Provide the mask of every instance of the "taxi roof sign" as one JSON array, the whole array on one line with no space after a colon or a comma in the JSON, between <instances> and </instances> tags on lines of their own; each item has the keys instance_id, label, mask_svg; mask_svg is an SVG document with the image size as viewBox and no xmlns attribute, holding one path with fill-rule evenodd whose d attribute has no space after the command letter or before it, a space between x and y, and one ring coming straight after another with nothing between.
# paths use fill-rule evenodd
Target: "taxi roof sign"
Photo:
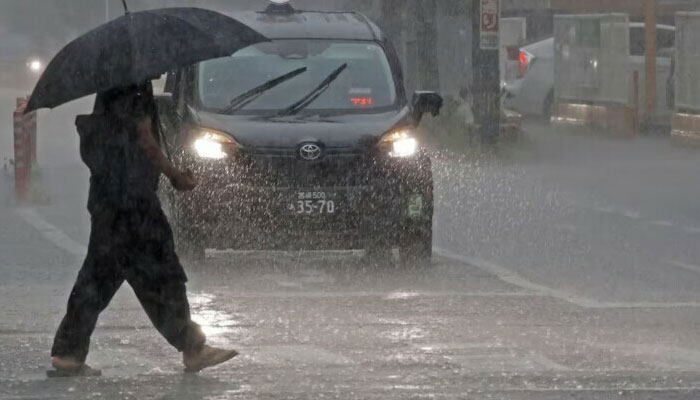
<instances>
[{"instance_id":1,"label":"taxi roof sign","mask_svg":"<svg viewBox=\"0 0 700 400\"><path fill-rule=\"evenodd\" d=\"M270 0L270 3L265 12L268 13L286 14L290 13L294 13L295 11L291 5L289 0Z\"/></svg>"}]
</instances>

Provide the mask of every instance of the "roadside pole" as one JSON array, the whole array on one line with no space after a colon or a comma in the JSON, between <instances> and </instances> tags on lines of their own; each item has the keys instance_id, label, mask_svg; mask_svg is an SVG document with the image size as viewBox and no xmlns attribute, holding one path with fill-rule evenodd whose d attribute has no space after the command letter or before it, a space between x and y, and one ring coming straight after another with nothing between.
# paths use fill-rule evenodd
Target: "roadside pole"
<instances>
[{"instance_id":1,"label":"roadside pole","mask_svg":"<svg viewBox=\"0 0 700 400\"><path fill-rule=\"evenodd\" d=\"M32 134L31 129L36 126L32 122L33 116L24 113L28 103L28 98L18 98L16 108L13 114L13 126L14 160L15 192L17 202L22 203L27 200L27 193L29 189L32 165Z\"/></svg>"},{"instance_id":2,"label":"roadside pole","mask_svg":"<svg viewBox=\"0 0 700 400\"><path fill-rule=\"evenodd\" d=\"M25 204L29 202L43 201L36 190L35 173L37 169L37 112L24 113L28 105L29 97L17 98L16 107L13 113L13 139L14 161L15 195L17 204Z\"/></svg>"},{"instance_id":3,"label":"roadside pole","mask_svg":"<svg viewBox=\"0 0 700 400\"><path fill-rule=\"evenodd\" d=\"M399 0L382 0L381 9L381 14L382 28L394 45L401 59L403 60L404 51L403 46L403 30L402 26L403 20L403 11L402 6L405 1Z\"/></svg>"},{"instance_id":4,"label":"roadside pole","mask_svg":"<svg viewBox=\"0 0 700 400\"><path fill-rule=\"evenodd\" d=\"M500 0L472 0L472 30L473 34L472 51L473 78L472 91L474 102L473 113L483 144L493 144L497 142L500 130L500 117L501 113L500 94L500 64L499 60L500 24Z\"/></svg>"},{"instance_id":5,"label":"roadside pole","mask_svg":"<svg viewBox=\"0 0 700 400\"><path fill-rule=\"evenodd\" d=\"M657 79L656 72L656 56L657 16L657 8L656 0L645 0L645 28L646 40L645 69L645 105L644 122L648 128L653 122L656 106L657 88L656 83Z\"/></svg>"},{"instance_id":6,"label":"roadside pole","mask_svg":"<svg viewBox=\"0 0 700 400\"><path fill-rule=\"evenodd\" d=\"M437 4L436 0L421 0L417 2L416 26L417 40L417 46L419 50L418 77L419 90L429 90L440 91L439 71L438 64L439 57L438 52L437 21Z\"/></svg>"}]
</instances>

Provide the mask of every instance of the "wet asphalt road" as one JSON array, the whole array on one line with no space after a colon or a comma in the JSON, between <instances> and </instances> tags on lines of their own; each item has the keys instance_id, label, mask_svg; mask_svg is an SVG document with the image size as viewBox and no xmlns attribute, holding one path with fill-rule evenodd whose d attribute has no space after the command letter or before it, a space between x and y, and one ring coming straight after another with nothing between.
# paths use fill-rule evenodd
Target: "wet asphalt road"
<instances>
[{"instance_id":1,"label":"wet asphalt road","mask_svg":"<svg viewBox=\"0 0 700 400\"><path fill-rule=\"evenodd\" d=\"M84 208L86 172L69 162L42 168L43 191L50 196L50 204L21 210L10 205L7 175L0 178L0 398L131 398L135 399L322 398L630 399L700 399L700 339L696 333L700 319L700 255L696 245L700 234L698 153L669 146L665 140L652 138L629 142L558 134L537 123L530 123L525 141L496 160L439 155L435 166L437 185L436 247L439 253L431 265L409 271L396 265L367 265L358 253L242 253L210 252L205 266L188 265L192 311L214 344L240 348L242 357L199 375L183 375L178 356L155 332L126 285L100 320L88 362L104 370L104 378L48 380L44 377L52 335L59 320L88 236L88 221Z\"/></svg>"}]
</instances>

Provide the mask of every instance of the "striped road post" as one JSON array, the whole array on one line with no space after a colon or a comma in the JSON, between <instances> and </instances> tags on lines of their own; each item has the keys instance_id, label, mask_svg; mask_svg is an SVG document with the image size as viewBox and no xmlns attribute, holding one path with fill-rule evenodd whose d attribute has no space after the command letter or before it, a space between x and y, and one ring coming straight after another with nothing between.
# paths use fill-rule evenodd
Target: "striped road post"
<instances>
[{"instance_id":1,"label":"striped road post","mask_svg":"<svg viewBox=\"0 0 700 400\"><path fill-rule=\"evenodd\" d=\"M30 183L32 165L36 160L36 116L34 112L28 115L24 114L28 102L28 98L17 98L17 107L13 114L14 136L14 157L15 179L15 191L16 197L19 202L25 202L27 199L27 194Z\"/></svg>"}]
</instances>

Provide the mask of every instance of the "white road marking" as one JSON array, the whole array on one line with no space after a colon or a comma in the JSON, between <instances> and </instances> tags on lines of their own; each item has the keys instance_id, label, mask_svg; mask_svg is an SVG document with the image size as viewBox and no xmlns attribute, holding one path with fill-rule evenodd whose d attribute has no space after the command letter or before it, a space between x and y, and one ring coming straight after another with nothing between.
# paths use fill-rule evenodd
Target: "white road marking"
<instances>
[{"instance_id":1,"label":"white road marking","mask_svg":"<svg viewBox=\"0 0 700 400\"><path fill-rule=\"evenodd\" d=\"M412 292L406 291L396 291L398 292L393 292L389 294L384 298L387 300L406 300L418 297L420 297L420 294L416 292L410 291Z\"/></svg>"},{"instance_id":2,"label":"white road marking","mask_svg":"<svg viewBox=\"0 0 700 400\"><path fill-rule=\"evenodd\" d=\"M448 358L458 363L463 367L480 372L505 372L526 371L530 372L539 371L570 371L570 369L553 361L542 355L538 354L479 354L475 355L465 355L449 356Z\"/></svg>"},{"instance_id":3,"label":"white road marking","mask_svg":"<svg viewBox=\"0 0 700 400\"><path fill-rule=\"evenodd\" d=\"M687 307L700 308L700 302L682 302L670 303L648 302L603 302L531 282L506 268L477 258L462 256L440 248L435 248L435 253L443 257L471 265L494 275L505 282L527 290L527 293L483 293L439 292L433 293L427 292L421 293L421 296L432 297L464 296L468 297L529 296L547 296L562 300L584 308L624 308L628 309L639 308L680 308ZM46 239L58 247L78 257L84 257L87 252L87 247L75 241L58 228L48 222L32 207L16 209L16 213L31 226L38 230ZM276 298L305 297L309 298L348 297L387 296L387 293L368 293L364 292L344 293L307 292L303 293L280 293L258 294L254 296L267 296ZM689 265L685 264L684 268Z\"/></svg>"},{"instance_id":4,"label":"white road marking","mask_svg":"<svg viewBox=\"0 0 700 400\"><path fill-rule=\"evenodd\" d=\"M632 394L637 395L645 393L660 393L683 392L695 391L700 390L700 386L681 386L659 387L647 387L643 386L637 387L608 388L590 387L565 387L560 386L549 388L500 388L492 390L493 393L609 393L614 393L616 399L626 394Z\"/></svg>"},{"instance_id":5,"label":"white road marking","mask_svg":"<svg viewBox=\"0 0 700 400\"><path fill-rule=\"evenodd\" d=\"M631 346L630 350L632 355L642 355L650 358L652 363L666 370L691 371L700 371L700 352L685 348L665 346L660 346L656 344L644 345Z\"/></svg>"},{"instance_id":6,"label":"white road marking","mask_svg":"<svg viewBox=\"0 0 700 400\"><path fill-rule=\"evenodd\" d=\"M612 206L592 206L592 207L582 203L578 204L584 208L592 209L599 212L607 214L612 214L625 217L631 219L639 219L643 218L642 214L638 211L630 209L621 208L617 208Z\"/></svg>"},{"instance_id":7,"label":"white road marking","mask_svg":"<svg viewBox=\"0 0 700 400\"><path fill-rule=\"evenodd\" d=\"M593 308L606 309L665 309L688 308L700 308L700 302L600 302Z\"/></svg>"},{"instance_id":8,"label":"white road marking","mask_svg":"<svg viewBox=\"0 0 700 400\"><path fill-rule=\"evenodd\" d=\"M480 372L547 371L570 371L571 369L554 361L543 355L535 352L531 352L497 343L471 343L436 343L419 345L415 344L412 347L426 353L438 355L458 364L463 368Z\"/></svg>"},{"instance_id":9,"label":"white road marking","mask_svg":"<svg viewBox=\"0 0 700 400\"><path fill-rule=\"evenodd\" d=\"M667 264L674 266L693 272L698 273L700 274L700 266L685 263L671 260L665 260L664 262Z\"/></svg>"},{"instance_id":10,"label":"white road marking","mask_svg":"<svg viewBox=\"0 0 700 400\"><path fill-rule=\"evenodd\" d=\"M292 299L296 298L305 299L322 299L345 298L367 298L374 297L383 299L389 301L395 301L400 300L394 297L395 293L385 292L332 292L316 291L288 292L279 291L275 292L246 292L230 293L226 298L235 299ZM457 297L472 298L523 297L540 297L544 295L538 293L526 292L420 292L412 292L412 297L403 300L420 297L423 298L434 298Z\"/></svg>"},{"instance_id":11,"label":"white road marking","mask_svg":"<svg viewBox=\"0 0 700 400\"><path fill-rule=\"evenodd\" d=\"M677 228L692 234L700 234L700 228L688 226L682 226L671 221L663 220L648 220L638 211L622 209L619 210L612 207L600 206L594 206L592 209L602 213L618 215L631 219L638 220L645 220L644 222L655 226ZM583 207L587 207L584 204Z\"/></svg>"},{"instance_id":12,"label":"white road marking","mask_svg":"<svg viewBox=\"0 0 700 400\"><path fill-rule=\"evenodd\" d=\"M460 255L441 248L434 248L435 253L443 257L468 264L483 270L494 275L498 278L505 282L524 289L569 302L582 307L589 308L595 308L599 303L595 301L557 289L553 289L542 285L531 282L516 273L501 266L480 259Z\"/></svg>"},{"instance_id":13,"label":"white road marking","mask_svg":"<svg viewBox=\"0 0 700 400\"><path fill-rule=\"evenodd\" d=\"M412 348L428 352L432 352L448 350L462 350L485 349L501 349L507 347L499 342L467 342L463 343L426 343L421 344L415 343L411 344Z\"/></svg>"},{"instance_id":14,"label":"white road marking","mask_svg":"<svg viewBox=\"0 0 700 400\"><path fill-rule=\"evenodd\" d=\"M47 221L33 208L18 208L16 212L23 220L36 229L49 241L58 247L78 257L84 257L87 252L87 247L75 241L58 228ZM392 292L324 292L314 291L312 292L270 292L240 293L232 294L232 298L332 298L355 297L385 297L390 296ZM417 292L418 296L427 297L516 297L537 296L540 294L528 292L524 293L520 292L503 293L499 292ZM347 252L332 252L329 254L355 254ZM241 252L245 254L264 254L260 252ZM223 254L229 252L217 252ZM281 252L288 255L288 252Z\"/></svg>"},{"instance_id":15,"label":"white road marking","mask_svg":"<svg viewBox=\"0 0 700 400\"><path fill-rule=\"evenodd\" d=\"M276 281L277 285L283 288L289 288L300 289L302 288L302 284L298 282L286 281Z\"/></svg>"},{"instance_id":16,"label":"white road marking","mask_svg":"<svg viewBox=\"0 0 700 400\"><path fill-rule=\"evenodd\" d=\"M290 258L298 258L303 255L304 256L321 257L328 259L347 257L349 254L355 257L359 257L365 252L360 250L332 250L328 251L316 250L288 251L282 250L227 250L207 249L206 252L207 257L212 258L218 258L227 259L232 255L261 258L264 259L276 258L281 256Z\"/></svg>"},{"instance_id":17,"label":"white road marking","mask_svg":"<svg viewBox=\"0 0 700 400\"><path fill-rule=\"evenodd\" d=\"M15 211L23 220L36 229L49 241L58 247L78 257L84 257L88 251L86 246L75 241L58 228L48 222L33 208L20 208Z\"/></svg>"},{"instance_id":18,"label":"white road marking","mask_svg":"<svg viewBox=\"0 0 700 400\"><path fill-rule=\"evenodd\" d=\"M648 222L653 225L667 227L671 227L675 226L675 224L669 221L661 220L656 220Z\"/></svg>"},{"instance_id":19,"label":"white road marking","mask_svg":"<svg viewBox=\"0 0 700 400\"><path fill-rule=\"evenodd\" d=\"M650 309L654 308L659 309L684 308L700 308L700 302L603 302L593 299L588 298L559 289L555 289L529 281L516 273L506 268L487 261L472 257L463 256L438 247L434 249L435 254L459 262L476 267L494 275L503 281L518 287L567 302L583 308L600 309Z\"/></svg>"},{"instance_id":20,"label":"white road marking","mask_svg":"<svg viewBox=\"0 0 700 400\"><path fill-rule=\"evenodd\" d=\"M558 363L551 359L539 353L531 353L526 356L549 370L554 371L570 371L570 368Z\"/></svg>"},{"instance_id":21,"label":"white road marking","mask_svg":"<svg viewBox=\"0 0 700 400\"><path fill-rule=\"evenodd\" d=\"M605 213L615 213L616 211L611 207L594 207L594 209L600 212Z\"/></svg>"},{"instance_id":22,"label":"white road marking","mask_svg":"<svg viewBox=\"0 0 700 400\"><path fill-rule=\"evenodd\" d=\"M643 217L639 211L628 209L617 209L613 207L601 206L599 207L593 207L593 210L603 213L607 214L611 214L625 217L631 219L640 219Z\"/></svg>"},{"instance_id":23,"label":"white road marking","mask_svg":"<svg viewBox=\"0 0 700 400\"><path fill-rule=\"evenodd\" d=\"M245 348L241 348L244 357L250 359L253 363L263 364L278 365L288 363L296 365L353 365L354 361L342 355L311 345L272 345L270 346L264 346Z\"/></svg>"},{"instance_id":24,"label":"white road marking","mask_svg":"<svg viewBox=\"0 0 700 400\"><path fill-rule=\"evenodd\" d=\"M641 218L641 214L639 212L631 210L622 210L621 213L621 215L631 219L639 219Z\"/></svg>"},{"instance_id":25,"label":"white road marking","mask_svg":"<svg viewBox=\"0 0 700 400\"><path fill-rule=\"evenodd\" d=\"M656 369L660 368L669 371L676 371L693 372L700 371L700 351L675 346L671 346L655 343L650 344L632 343L606 343L586 341L590 346L615 353L619 353L629 357L634 357L654 366Z\"/></svg>"}]
</instances>

